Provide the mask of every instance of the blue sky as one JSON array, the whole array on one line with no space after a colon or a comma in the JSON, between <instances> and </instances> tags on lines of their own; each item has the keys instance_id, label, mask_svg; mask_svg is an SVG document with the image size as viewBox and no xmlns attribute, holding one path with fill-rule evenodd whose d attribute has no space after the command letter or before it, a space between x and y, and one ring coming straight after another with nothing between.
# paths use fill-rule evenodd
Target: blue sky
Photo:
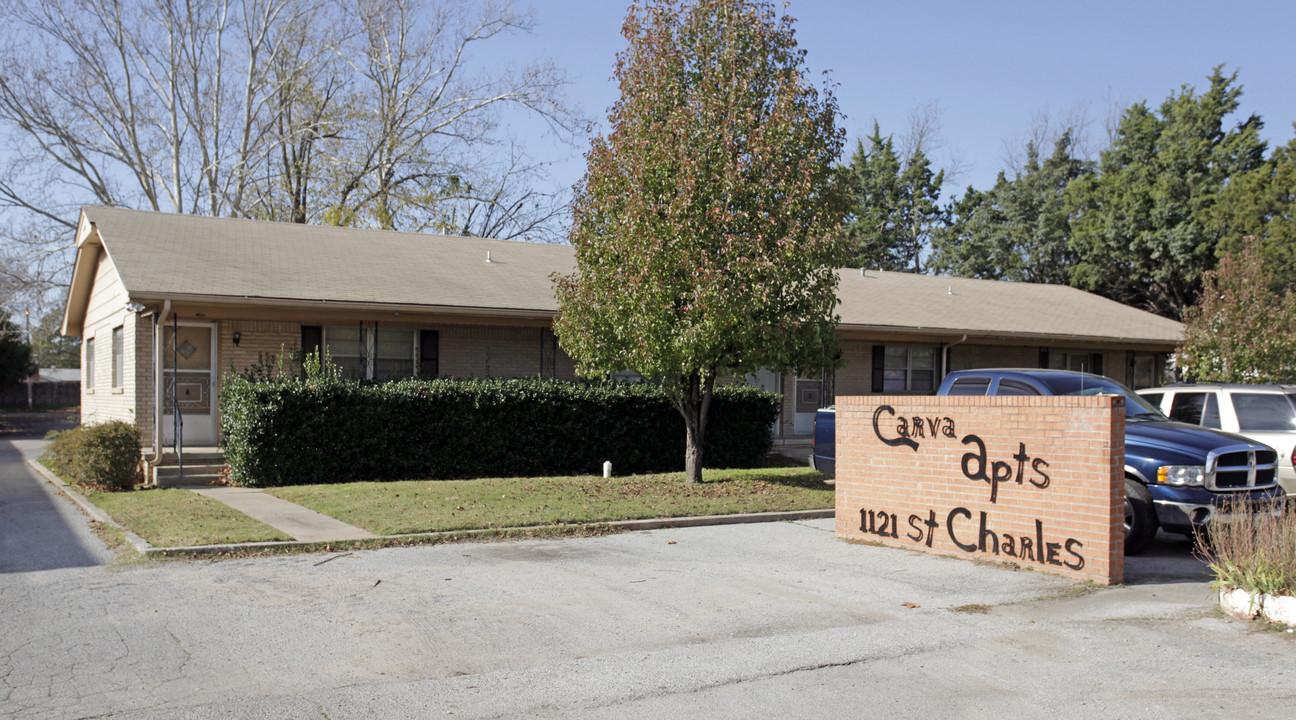
<instances>
[{"instance_id":1,"label":"blue sky","mask_svg":"<svg viewBox=\"0 0 1296 720\"><path fill-rule=\"evenodd\" d=\"M884 134L901 134L914 107L935 102L942 108L942 146L932 154L940 165L959 159L965 171L945 189L958 194L968 184L987 189L1004 166L1005 143L1018 147L1040 113L1059 119L1083 107L1091 123L1090 144L1096 151L1105 141L1104 123L1113 105L1120 110L1142 99L1155 106L1184 83L1202 89L1213 66L1223 63L1244 87L1241 114L1261 114L1271 146L1291 140L1296 119L1296 56L1288 39L1296 23L1296 0L1175 1L1169 2L1093 0L1063 4L1046 0L982 2L792 0L787 10L796 18L797 37L812 71L832 70L850 148L869 133L876 118ZM611 75L616 52L624 46L619 30L627 3L614 0L542 0L533 4L539 26L534 38L513 39L515 58L550 55L574 80L568 95L605 128L607 107L618 97ZM569 186L583 174L584 162L578 155L554 167L559 182Z\"/></svg>"}]
</instances>

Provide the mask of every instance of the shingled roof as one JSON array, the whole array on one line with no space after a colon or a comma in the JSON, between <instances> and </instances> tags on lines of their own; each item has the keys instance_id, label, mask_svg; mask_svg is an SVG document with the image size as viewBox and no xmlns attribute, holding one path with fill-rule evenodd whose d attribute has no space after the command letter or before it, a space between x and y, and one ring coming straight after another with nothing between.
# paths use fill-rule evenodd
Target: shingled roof
<instances>
[{"instance_id":1,"label":"shingled roof","mask_svg":"<svg viewBox=\"0 0 1296 720\"><path fill-rule=\"evenodd\" d=\"M430 311L446 308L520 314L557 313L550 274L571 272L575 262L571 246L416 233L315 226L86 206L77 235L78 256L65 319L69 329L78 328L101 247L110 258L131 300L186 299L310 305L320 303L410 307ZM884 330L986 337L1058 339L1173 345L1183 329L1179 323L1066 286L1003 282L845 269L840 271L839 306L843 330Z\"/></svg>"}]
</instances>

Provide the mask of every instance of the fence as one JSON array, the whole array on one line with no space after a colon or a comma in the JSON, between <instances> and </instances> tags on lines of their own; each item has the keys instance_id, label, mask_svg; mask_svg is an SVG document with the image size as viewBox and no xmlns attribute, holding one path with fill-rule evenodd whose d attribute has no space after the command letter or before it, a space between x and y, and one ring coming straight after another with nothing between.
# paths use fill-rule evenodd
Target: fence
<instances>
[{"instance_id":1,"label":"fence","mask_svg":"<svg viewBox=\"0 0 1296 720\"><path fill-rule=\"evenodd\" d=\"M81 384L78 380L70 382L48 382L32 383L32 406L75 406L80 404L80 392ZM26 408L28 403L27 386L25 382L6 387L0 394L0 407L17 408Z\"/></svg>"}]
</instances>

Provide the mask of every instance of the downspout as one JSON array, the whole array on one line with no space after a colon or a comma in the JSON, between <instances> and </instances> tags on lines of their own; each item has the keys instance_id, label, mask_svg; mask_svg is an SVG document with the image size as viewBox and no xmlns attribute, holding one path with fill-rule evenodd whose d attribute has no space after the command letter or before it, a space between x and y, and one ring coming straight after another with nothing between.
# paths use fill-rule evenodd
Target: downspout
<instances>
[{"instance_id":1,"label":"downspout","mask_svg":"<svg viewBox=\"0 0 1296 720\"><path fill-rule=\"evenodd\" d=\"M940 381L943 381L949 370L949 349L966 341L968 336L965 332L959 340L949 343L943 343L941 346L941 376Z\"/></svg>"},{"instance_id":2,"label":"downspout","mask_svg":"<svg viewBox=\"0 0 1296 720\"><path fill-rule=\"evenodd\" d=\"M163 453L163 443L161 422L163 402L163 340L164 324L171 310L171 302L168 298L164 302L161 312L153 316L154 343L154 369L155 373L153 418L154 454L148 461L148 466L155 467L160 463Z\"/></svg>"}]
</instances>

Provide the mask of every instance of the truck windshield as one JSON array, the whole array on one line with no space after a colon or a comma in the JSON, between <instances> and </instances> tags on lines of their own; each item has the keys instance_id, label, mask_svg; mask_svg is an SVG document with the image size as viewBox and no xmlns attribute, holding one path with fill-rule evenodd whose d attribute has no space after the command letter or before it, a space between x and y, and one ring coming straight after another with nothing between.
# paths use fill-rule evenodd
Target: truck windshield
<instances>
[{"instance_id":1,"label":"truck windshield","mask_svg":"<svg viewBox=\"0 0 1296 720\"><path fill-rule=\"evenodd\" d=\"M1107 378L1088 376L1058 376L1039 378L1056 395L1119 395L1126 398L1126 418L1143 417L1152 417L1156 419L1165 419L1164 415L1144 398L1118 383Z\"/></svg>"}]
</instances>

